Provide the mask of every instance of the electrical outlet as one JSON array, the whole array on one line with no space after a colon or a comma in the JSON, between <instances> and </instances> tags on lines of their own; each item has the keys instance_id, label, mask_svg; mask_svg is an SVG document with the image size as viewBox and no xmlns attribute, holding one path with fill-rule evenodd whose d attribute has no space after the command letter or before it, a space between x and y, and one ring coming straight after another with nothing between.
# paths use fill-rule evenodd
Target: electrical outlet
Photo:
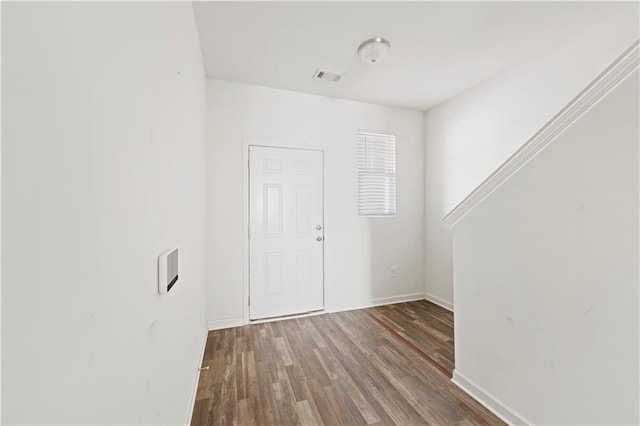
<instances>
[{"instance_id":1,"label":"electrical outlet","mask_svg":"<svg viewBox=\"0 0 640 426\"><path fill-rule=\"evenodd\" d=\"M399 272L400 268L396 266L392 266L391 268L390 266L390 278L396 278L397 276L398 270Z\"/></svg>"}]
</instances>

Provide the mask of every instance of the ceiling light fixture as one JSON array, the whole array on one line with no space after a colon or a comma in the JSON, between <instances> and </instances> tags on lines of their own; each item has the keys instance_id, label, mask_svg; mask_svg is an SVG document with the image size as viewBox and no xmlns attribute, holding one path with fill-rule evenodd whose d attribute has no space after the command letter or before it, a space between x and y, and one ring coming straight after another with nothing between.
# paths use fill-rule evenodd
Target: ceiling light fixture
<instances>
[{"instance_id":1,"label":"ceiling light fixture","mask_svg":"<svg viewBox=\"0 0 640 426\"><path fill-rule=\"evenodd\" d=\"M362 59L364 61L368 63L373 64L380 62L388 53L390 49L390 43L385 39L381 37L377 37L364 41L358 48L358 53Z\"/></svg>"}]
</instances>

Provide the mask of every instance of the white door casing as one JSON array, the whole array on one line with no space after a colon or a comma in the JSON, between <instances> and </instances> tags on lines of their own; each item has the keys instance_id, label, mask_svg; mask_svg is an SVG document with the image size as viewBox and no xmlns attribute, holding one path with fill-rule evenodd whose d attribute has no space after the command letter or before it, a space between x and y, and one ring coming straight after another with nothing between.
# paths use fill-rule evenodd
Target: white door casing
<instances>
[{"instance_id":1,"label":"white door casing","mask_svg":"<svg viewBox=\"0 0 640 426\"><path fill-rule=\"evenodd\" d=\"M250 319L255 320L317 311L324 309L323 272L324 228L323 217L323 155L322 151L256 146L249 146L249 273Z\"/></svg>"}]
</instances>

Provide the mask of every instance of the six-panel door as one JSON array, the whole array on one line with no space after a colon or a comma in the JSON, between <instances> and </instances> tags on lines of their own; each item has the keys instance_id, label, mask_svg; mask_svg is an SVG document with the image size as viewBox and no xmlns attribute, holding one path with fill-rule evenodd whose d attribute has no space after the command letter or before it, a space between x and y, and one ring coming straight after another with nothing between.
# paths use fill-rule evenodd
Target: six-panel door
<instances>
[{"instance_id":1,"label":"six-panel door","mask_svg":"<svg viewBox=\"0 0 640 426\"><path fill-rule=\"evenodd\" d=\"M323 284L323 157L321 151L249 146L249 256L250 320L259 319L317 311L324 309Z\"/></svg>"}]
</instances>

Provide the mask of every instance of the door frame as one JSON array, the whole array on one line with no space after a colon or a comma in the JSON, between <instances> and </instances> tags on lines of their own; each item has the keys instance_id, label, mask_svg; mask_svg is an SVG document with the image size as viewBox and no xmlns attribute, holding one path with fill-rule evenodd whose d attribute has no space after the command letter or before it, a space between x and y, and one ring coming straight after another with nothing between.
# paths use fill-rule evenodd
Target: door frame
<instances>
[{"instance_id":1,"label":"door frame","mask_svg":"<svg viewBox=\"0 0 640 426\"><path fill-rule=\"evenodd\" d=\"M321 171L322 175L322 225L324 229L323 235L326 235L325 212L325 193L324 189L325 183L325 178L324 150L312 148L303 148L284 144L280 142L258 139L243 139L243 150L243 254L243 324L252 324L264 322L276 321L281 318L276 318L261 320L250 320L250 308L249 304L250 286L249 274L250 266L249 218L250 214L249 207L249 201L250 194L249 187L250 183L249 176L250 159L249 150L251 146L258 147L288 149L320 152L322 157L322 167ZM293 318L303 316L309 316L321 314L326 312L325 260L326 245L323 241L322 260L323 258L322 270L323 274L322 279L323 309L309 314L292 315L285 318Z\"/></svg>"}]
</instances>

